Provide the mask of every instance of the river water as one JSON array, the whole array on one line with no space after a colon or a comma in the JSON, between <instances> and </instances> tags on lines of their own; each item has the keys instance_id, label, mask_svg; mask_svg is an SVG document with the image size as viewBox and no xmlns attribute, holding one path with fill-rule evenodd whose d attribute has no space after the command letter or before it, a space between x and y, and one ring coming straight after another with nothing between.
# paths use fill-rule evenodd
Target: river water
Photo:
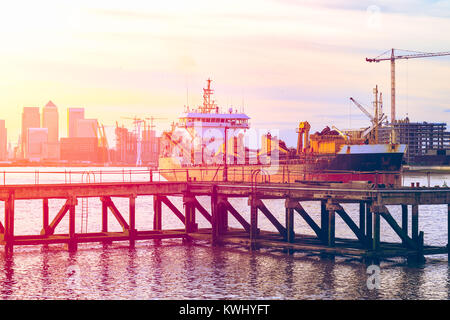
<instances>
[{"instance_id":1,"label":"river water","mask_svg":"<svg viewBox=\"0 0 450 320\"><path fill-rule=\"evenodd\" d=\"M107 245L94 243L79 244L77 252L68 252L64 245L33 246L16 246L12 254L7 254L0 247L0 299L119 299L123 300L146 299L376 299L450 299L450 271L447 255L428 256L426 264L412 265L400 258L381 262L379 272L379 285L375 288L368 286L368 266L359 260L337 257L334 261L313 255L301 254L288 255L274 251L261 250L251 252L246 249L232 246L212 247L208 242L196 241L190 243L178 239L137 241L134 248L130 248L127 242L116 242ZM425 244L447 245L447 206L424 206L420 207L419 229L425 232ZM15 234L33 234L41 232L42 201L15 201ZM34 183L38 178L40 183L58 182L70 179L67 174L45 174L41 172L62 169L40 168L38 176L35 168L29 168L27 173L13 173L25 168L6 168L4 177L7 184ZM152 197L137 197L136 202L136 226L138 230L150 230L152 226ZM410 175L404 177L404 186L416 181L423 185L441 185L450 183L450 174ZM101 207L99 199L89 199L88 232L101 231ZM277 200L265 200L265 205L284 223L284 202ZM163 228L183 228L181 221L167 210L163 212ZM382 218L381 225L382 241L400 241ZM349 228L337 217L336 222L336 237L354 237ZM249 211L246 199L231 199L231 203L248 219ZM296 233L313 234L303 220L296 216L295 225ZM128 179L127 168L120 174L102 174L102 181ZM305 209L318 221L320 209L318 204L304 202ZM51 199L49 203L51 220L62 205L64 201ZM127 212L128 200L113 198L119 211ZM72 167L70 176L71 182L86 179L86 175L72 173L78 170ZM357 222L358 209L355 205L343 206ZM121 231L120 225L111 217L109 221L109 231ZM67 218L62 221L54 233L67 233ZM261 229L275 230L265 218L259 220ZM390 207L390 211L397 220L400 216L400 208ZM133 175L133 181L149 179L148 173L141 172L140 178ZM207 221L197 214L199 227L208 227ZM199 197L200 202L209 210L208 199ZM182 208L181 199L171 198L174 204ZM230 217L230 226L239 227L238 223ZM81 231L78 219L76 233ZM1 202L0 210L5 210ZM100 179L97 173L94 179ZM0 219L3 224L3 214Z\"/></svg>"}]
</instances>

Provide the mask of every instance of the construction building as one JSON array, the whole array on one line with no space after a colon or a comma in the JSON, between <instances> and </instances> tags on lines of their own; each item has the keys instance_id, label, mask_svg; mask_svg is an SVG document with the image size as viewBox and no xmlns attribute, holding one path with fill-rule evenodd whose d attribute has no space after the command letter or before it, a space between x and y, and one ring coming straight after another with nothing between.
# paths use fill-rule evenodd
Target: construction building
<instances>
[{"instance_id":1,"label":"construction building","mask_svg":"<svg viewBox=\"0 0 450 320\"><path fill-rule=\"evenodd\" d=\"M407 145L407 150L404 157L405 163L419 165L434 165L445 164L450 161L450 132L446 131L447 124L445 123L410 122L408 118L395 121L393 126L395 131L396 141L398 143ZM379 129L380 137L380 143L386 143L390 141L391 137L392 127L385 126Z\"/></svg>"},{"instance_id":2,"label":"construction building","mask_svg":"<svg viewBox=\"0 0 450 320\"><path fill-rule=\"evenodd\" d=\"M147 130L142 131L141 153L141 157L142 163L147 165L154 166L158 166L159 150L159 144L160 138L156 136L156 132L153 130Z\"/></svg>"},{"instance_id":3,"label":"construction building","mask_svg":"<svg viewBox=\"0 0 450 320\"><path fill-rule=\"evenodd\" d=\"M114 162L120 164L136 164L137 158L137 136L135 133L131 132L126 128L122 126L122 127L117 126L115 130L116 142L116 147L114 159Z\"/></svg>"}]
</instances>

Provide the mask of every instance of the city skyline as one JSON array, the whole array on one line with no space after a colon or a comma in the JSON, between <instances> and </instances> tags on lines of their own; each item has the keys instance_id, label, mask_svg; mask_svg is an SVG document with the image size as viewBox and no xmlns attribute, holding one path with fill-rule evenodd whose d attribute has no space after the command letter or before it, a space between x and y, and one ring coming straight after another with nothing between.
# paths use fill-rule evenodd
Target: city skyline
<instances>
[{"instance_id":1,"label":"city skyline","mask_svg":"<svg viewBox=\"0 0 450 320\"><path fill-rule=\"evenodd\" d=\"M368 64L365 57L374 57L391 48L430 52L448 51L445 30L450 30L448 1L414 1L407 5L400 3L360 1L356 3L321 1L251 1L244 3L232 1L225 4L207 1L159 3L140 1L113 4L104 1L76 2L46 0L38 4L26 3L29 10L23 13L24 0L8 4L0 14L3 40L8 44L1 53L2 71L6 76L0 83L4 91L0 103L11 139L20 129L20 113L23 106L43 105L50 99L64 108L84 106L89 113L86 117L101 119L106 126L113 126L121 116L163 116L169 120L155 123L159 129L168 128L186 105L196 106L201 103L201 92L205 79L212 77L218 104L223 107L244 107L254 127L266 128L277 127L292 146L298 121L310 121L313 130L320 130L327 125L342 128L368 126L368 120L348 99L354 97L369 107L372 101L372 89L377 85L383 94L385 110L389 113L390 75L388 63ZM438 57L397 63L397 116L402 119L407 115L413 121L449 121L450 115L448 84L450 71L450 57ZM19 16L23 19L10 19Z\"/></svg>"}]
</instances>

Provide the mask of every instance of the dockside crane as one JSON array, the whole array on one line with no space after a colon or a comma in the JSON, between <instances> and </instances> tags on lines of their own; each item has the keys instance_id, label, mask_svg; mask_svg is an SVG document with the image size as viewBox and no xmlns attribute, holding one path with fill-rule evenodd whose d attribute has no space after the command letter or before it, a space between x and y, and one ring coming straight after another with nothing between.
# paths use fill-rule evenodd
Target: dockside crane
<instances>
[{"instance_id":1,"label":"dockside crane","mask_svg":"<svg viewBox=\"0 0 450 320\"><path fill-rule=\"evenodd\" d=\"M350 100L369 118L371 122L371 126L364 131L362 135L363 138L367 137L373 130L374 132L373 142L378 143L378 130L382 123L387 117L382 113L382 96L381 92L378 96L378 85L373 90L375 98L374 103L374 115L373 115L357 101L354 98L350 97Z\"/></svg>"},{"instance_id":2,"label":"dockside crane","mask_svg":"<svg viewBox=\"0 0 450 320\"><path fill-rule=\"evenodd\" d=\"M407 51L412 53L410 54L404 54L396 55L395 50L401 50L393 48L389 50L374 58L366 58L366 62L372 62L391 61L391 123L394 124L395 122L395 61L401 59L406 59L421 58L430 57L443 56L450 55L450 51L433 53L421 52L405 50L400 51ZM390 52L390 56L388 57L384 56Z\"/></svg>"}]
</instances>

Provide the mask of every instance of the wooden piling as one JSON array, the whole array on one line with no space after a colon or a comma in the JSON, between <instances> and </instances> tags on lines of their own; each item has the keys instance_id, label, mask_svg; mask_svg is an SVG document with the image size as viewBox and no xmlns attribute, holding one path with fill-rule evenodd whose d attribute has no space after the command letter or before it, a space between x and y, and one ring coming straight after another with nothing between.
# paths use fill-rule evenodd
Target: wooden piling
<instances>
[{"instance_id":1,"label":"wooden piling","mask_svg":"<svg viewBox=\"0 0 450 320\"><path fill-rule=\"evenodd\" d=\"M71 251L75 251L77 248L76 236L75 231L75 224L76 212L77 198L75 197L71 197L69 203L69 235L68 250Z\"/></svg>"},{"instance_id":2,"label":"wooden piling","mask_svg":"<svg viewBox=\"0 0 450 320\"><path fill-rule=\"evenodd\" d=\"M401 205L402 215L402 229L405 234L408 235L408 205L403 204ZM405 240L402 240L403 245L407 245L406 244Z\"/></svg>"},{"instance_id":3,"label":"wooden piling","mask_svg":"<svg viewBox=\"0 0 450 320\"><path fill-rule=\"evenodd\" d=\"M212 229L211 234L212 244L216 244L219 238L218 214L218 204L217 187L214 185L212 189L211 198L211 223Z\"/></svg>"},{"instance_id":4,"label":"wooden piling","mask_svg":"<svg viewBox=\"0 0 450 320\"><path fill-rule=\"evenodd\" d=\"M13 247L14 237L14 194L10 192L8 198L5 202L5 219L4 234L5 250L9 252L12 251Z\"/></svg>"},{"instance_id":5,"label":"wooden piling","mask_svg":"<svg viewBox=\"0 0 450 320\"><path fill-rule=\"evenodd\" d=\"M129 238L130 246L134 248L135 242L136 233L135 220L135 214L136 212L135 207L135 203L136 195L131 195L129 198Z\"/></svg>"},{"instance_id":6,"label":"wooden piling","mask_svg":"<svg viewBox=\"0 0 450 320\"><path fill-rule=\"evenodd\" d=\"M294 209L291 204L291 200L288 198L285 203L285 217L286 241L292 244L295 240L294 221Z\"/></svg>"},{"instance_id":7,"label":"wooden piling","mask_svg":"<svg viewBox=\"0 0 450 320\"><path fill-rule=\"evenodd\" d=\"M366 208L365 210L366 205L365 202L360 202L359 205L359 227L362 233L365 234L365 225L366 221L365 217L366 211L365 213Z\"/></svg>"},{"instance_id":8,"label":"wooden piling","mask_svg":"<svg viewBox=\"0 0 450 320\"><path fill-rule=\"evenodd\" d=\"M366 238L370 241L372 238L372 219L371 204L367 203L366 206ZM369 248L371 245L372 244L369 244Z\"/></svg>"},{"instance_id":9,"label":"wooden piling","mask_svg":"<svg viewBox=\"0 0 450 320\"><path fill-rule=\"evenodd\" d=\"M329 247L334 247L335 245L335 209L336 211L335 205L331 202L333 201L328 200L326 207L326 208L328 212L328 232L327 243Z\"/></svg>"},{"instance_id":10,"label":"wooden piling","mask_svg":"<svg viewBox=\"0 0 450 320\"><path fill-rule=\"evenodd\" d=\"M105 202L103 197L101 198L102 208L102 232L108 232L108 207L106 201Z\"/></svg>"},{"instance_id":11,"label":"wooden piling","mask_svg":"<svg viewBox=\"0 0 450 320\"><path fill-rule=\"evenodd\" d=\"M43 201L43 229L41 230L45 230L44 233L46 234L48 229L49 223L49 209L48 198L44 198Z\"/></svg>"},{"instance_id":12,"label":"wooden piling","mask_svg":"<svg viewBox=\"0 0 450 320\"><path fill-rule=\"evenodd\" d=\"M372 250L376 251L379 250L380 246L380 214L377 209L377 211L373 212L373 241Z\"/></svg>"},{"instance_id":13,"label":"wooden piling","mask_svg":"<svg viewBox=\"0 0 450 320\"><path fill-rule=\"evenodd\" d=\"M227 202L227 198L225 197L220 196L218 200L218 226L218 230L220 234L225 234L228 230L228 215Z\"/></svg>"},{"instance_id":14,"label":"wooden piling","mask_svg":"<svg viewBox=\"0 0 450 320\"><path fill-rule=\"evenodd\" d=\"M418 204L413 204L412 207L411 217L411 221L412 225L411 226L412 240L416 243L418 243L419 237L419 208Z\"/></svg>"},{"instance_id":15,"label":"wooden piling","mask_svg":"<svg viewBox=\"0 0 450 320\"><path fill-rule=\"evenodd\" d=\"M161 231L162 229L162 202L159 196L155 195L153 197L153 210L154 214L153 221L153 230L157 231Z\"/></svg>"},{"instance_id":16,"label":"wooden piling","mask_svg":"<svg viewBox=\"0 0 450 320\"><path fill-rule=\"evenodd\" d=\"M185 211L184 215L185 219L185 229L187 233L196 232L197 230L197 226L195 216L195 199L191 194L187 193L183 195L184 211Z\"/></svg>"},{"instance_id":17,"label":"wooden piling","mask_svg":"<svg viewBox=\"0 0 450 320\"><path fill-rule=\"evenodd\" d=\"M321 202L321 228L323 237L322 238L323 241L326 245L328 242L328 212L326 208L326 202L327 201L323 200Z\"/></svg>"},{"instance_id":18,"label":"wooden piling","mask_svg":"<svg viewBox=\"0 0 450 320\"><path fill-rule=\"evenodd\" d=\"M257 200L255 196L251 195L250 197L249 195L250 213L250 233L251 249L256 249L256 240L258 236L259 231L258 226L258 211Z\"/></svg>"}]
</instances>

